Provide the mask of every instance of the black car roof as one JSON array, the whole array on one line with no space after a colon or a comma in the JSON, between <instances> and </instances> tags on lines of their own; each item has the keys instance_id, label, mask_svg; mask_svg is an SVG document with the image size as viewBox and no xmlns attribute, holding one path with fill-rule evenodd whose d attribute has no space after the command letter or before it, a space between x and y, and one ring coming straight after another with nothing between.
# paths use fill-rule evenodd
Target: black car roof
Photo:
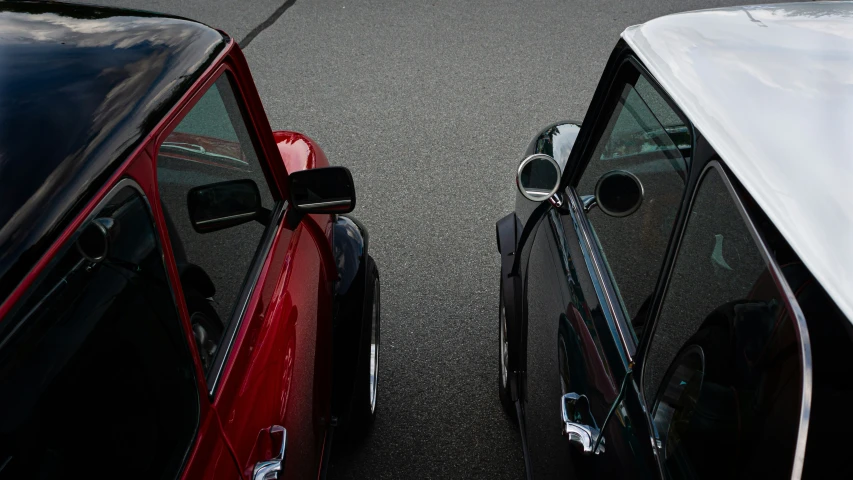
<instances>
[{"instance_id":1,"label":"black car roof","mask_svg":"<svg viewBox=\"0 0 853 480\"><path fill-rule=\"evenodd\" d=\"M227 35L190 20L144 12L56 3L0 3L0 304L7 297L83 205L137 146L228 43Z\"/></svg>"}]
</instances>

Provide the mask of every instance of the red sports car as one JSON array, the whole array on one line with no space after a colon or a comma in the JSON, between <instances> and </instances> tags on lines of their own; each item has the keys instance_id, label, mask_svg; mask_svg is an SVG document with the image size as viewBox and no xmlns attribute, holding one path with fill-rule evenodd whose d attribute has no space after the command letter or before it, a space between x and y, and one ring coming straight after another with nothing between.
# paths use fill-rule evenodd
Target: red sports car
<instances>
[{"instance_id":1,"label":"red sports car","mask_svg":"<svg viewBox=\"0 0 853 480\"><path fill-rule=\"evenodd\" d=\"M376 413L380 320L379 273L368 251L368 231L348 214L356 205L352 177L345 167L330 167L322 148L301 133L272 131L241 50L228 35L190 20L148 13L50 3L4 3L0 5L0 478L269 479L323 477L335 430L354 440L368 429Z\"/></svg>"}]
</instances>

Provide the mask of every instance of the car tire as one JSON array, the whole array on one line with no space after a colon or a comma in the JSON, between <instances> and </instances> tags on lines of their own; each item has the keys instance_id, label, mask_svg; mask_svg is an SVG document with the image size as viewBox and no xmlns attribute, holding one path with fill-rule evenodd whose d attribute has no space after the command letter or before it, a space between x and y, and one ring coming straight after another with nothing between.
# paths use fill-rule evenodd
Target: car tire
<instances>
[{"instance_id":1,"label":"car tire","mask_svg":"<svg viewBox=\"0 0 853 480\"><path fill-rule=\"evenodd\" d=\"M502 284L499 291L498 334L498 369L497 374L499 399L502 407L506 415L515 423L518 421L516 411L515 404L512 400L508 380L509 376L506 364L508 357L508 342L506 336L506 321L504 304L502 290L503 292Z\"/></svg>"},{"instance_id":2,"label":"car tire","mask_svg":"<svg viewBox=\"0 0 853 480\"><path fill-rule=\"evenodd\" d=\"M204 372L210 368L214 359L224 331L224 325L209 300L192 289L185 289L184 294L191 325Z\"/></svg>"},{"instance_id":3,"label":"car tire","mask_svg":"<svg viewBox=\"0 0 853 480\"><path fill-rule=\"evenodd\" d=\"M375 419L377 407L379 362L381 322L381 305L379 272L372 257L368 256L366 264L366 279L364 291L364 301L358 359L355 372L355 382L351 401L349 437L355 438L367 435Z\"/></svg>"}]
</instances>

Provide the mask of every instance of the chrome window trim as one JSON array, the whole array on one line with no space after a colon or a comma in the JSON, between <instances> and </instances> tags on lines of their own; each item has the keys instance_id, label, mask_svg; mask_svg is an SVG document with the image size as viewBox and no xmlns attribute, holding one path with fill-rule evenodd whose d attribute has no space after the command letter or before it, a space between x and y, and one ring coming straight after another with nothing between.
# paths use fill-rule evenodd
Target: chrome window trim
<instances>
[{"instance_id":1,"label":"chrome window trim","mask_svg":"<svg viewBox=\"0 0 853 480\"><path fill-rule=\"evenodd\" d=\"M223 339L213 365L207 376L208 393L213 399L219 386L221 378L232 352L237 333L241 328L248 309L251 298L260 278L260 274L268 258L274 241L283 225L284 214L288 205L288 201L279 201L271 217L270 226L265 232L247 276L235 309L230 319Z\"/></svg>"},{"instance_id":2,"label":"chrome window trim","mask_svg":"<svg viewBox=\"0 0 853 480\"><path fill-rule=\"evenodd\" d=\"M630 328L627 324L623 312L614 301L616 293L604 273L608 270L604 265L604 261L597 247L592 240L588 219L583 214L584 210L576 192L572 186L566 190L570 206L570 210L576 235L578 235L580 245L587 268L590 272L596 292L606 305L605 316L608 322L614 325L620 343L625 356L624 360L626 369L634 363L633 357L636 353L638 345L632 338L626 338L626 329ZM610 315L606 315L608 310Z\"/></svg>"},{"instance_id":3,"label":"chrome window trim","mask_svg":"<svg viewBox=\"0 0 853 480\"><path fill-rule=\"evenodd\" d=\"M794 321L797 338L800 344L799 354L802 362L802 388L800 418L791 474L791 480L800 480L802 476L809 422L812 394L812 363L810 341L806 321L795 295L785 279L781 269L773 258L749 215L724 168L718 160L711 160L704 168L691 194L691 198L687 210L685 223L678 235L673 260L665 273L661 303L657 306L651 330L647 335L648 339L645 351L647 353L653 341L657 329L660 313L665 302L673 271L678 260L680 251L697 195L707 174L713 169L718 173L765 262L777 288L784 296L790 315ZM646 365L643 361L640 379L640 392L645 392L645 371ZM645 403L645 395L641 394L641 400Z\"/></svg>"}]
</instances>

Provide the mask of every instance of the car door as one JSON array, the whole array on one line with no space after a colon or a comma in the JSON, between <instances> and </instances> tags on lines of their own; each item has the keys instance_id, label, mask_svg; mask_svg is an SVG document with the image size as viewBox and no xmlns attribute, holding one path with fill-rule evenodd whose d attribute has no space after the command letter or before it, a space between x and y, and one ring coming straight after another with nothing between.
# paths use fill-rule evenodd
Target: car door
<instances>
[{"instance_id":1,"label":"car door","mask_svg":"<svg viewBox=\"0 0 853 480\"><path fill-rule=\"evenodd\" d=\"M251 84L241 89L241 82L252 81L240 57L218 70L157 141L157 176L159 197L181 280L182 300L195 332L196 348L204 368L208 393L245 478L251 478L256 466L265 461L268 468L284 467L283 479L316 476L330 420L331 374L331 275L334 265L324 260L332 257L325 232L318 222L327 221L329 216L307 217L294 228L285 216L286 204L278 187L284 181L274 176L283 170L280 157L268 158L265 141L274 145L262 110L258 110L259 101L245 102L246 95L256 95ZM188 197L196 189L237 181L257 185L262 208L268 213L261 218L212 231L197 228L191 219ZM265 124L267 132L256 130Z\"/></svg>"},{"instance_id":2,"label":"car door","mask_svg":"<svg viewBox=\"0 0 853 480\"><path fill-rule=\"evenodd\" d=\"M803 268L800 262L791 262L780 268L765 241L755 227L723 165L713 160L703 171L667 282L666 292L641 362L643 395L655 428L664 474L668 479L755 478L780 479L801 478L808 429L812 386L809 334L793 288L786 281L787 274Z\"/></svg>"},{"instance_id":3,"label":"car door","mask_svg":"<svg viewBox=\"0 0 853 480\"><path fill-rule=\"evenodd\" d=\"M603 99L598 110L589 112L572 155L579 166L564 193L565 203L549 211L538 228L529 257L527 284L527 387L525 411L527 436L535 477L567 476L566 472L608 478L646 478L659 476L650 428L638 397L626 394L638 388L637 378L631 374L648 309L687 184L693 140L690 126L634 58L617 58L613 76L602 80ZM632 174L643 186L642 203L628 216L611 216L594 203L597 181L615 171ZM596 439L607 418L611 418L603 432L603 452L585 457L576 454L569 440L577 438L572 425L588 426Z\"/></svg>"},{"instance_id":4,"label":"car door","mask_svg":"<svg viewBox=\"0 0 853 480\"><path fill-rule=\"evenodd\" d=\"M80 215L79 226L64 236L65 242L54 249L51 258L0 324L0 478L192 478L235 479L239 473L204 391L204 382L191 353L189 328L182 321L174 301L175 287L149 200L151 192L139 185L150 185L153 178L150 159L144 153L139 155L88 214Z\"/></svg>"}]
</instances>

